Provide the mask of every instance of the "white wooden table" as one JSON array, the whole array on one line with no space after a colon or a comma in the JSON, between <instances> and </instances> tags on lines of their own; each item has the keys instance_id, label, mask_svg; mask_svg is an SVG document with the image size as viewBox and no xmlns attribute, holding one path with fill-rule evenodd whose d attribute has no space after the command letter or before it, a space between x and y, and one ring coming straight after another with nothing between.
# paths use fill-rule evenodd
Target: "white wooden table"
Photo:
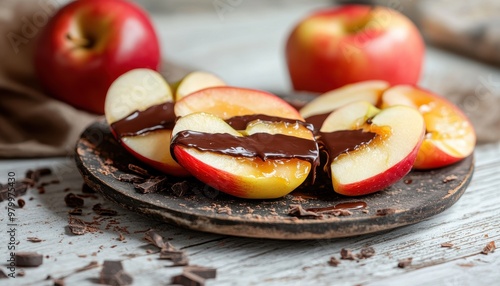
<instances>
[{"instance_id":1,"label":"white wooden table","mask_svg":"<svg viewBox=\"0 0 500 286\"><path fill-rule=\"evenodd\" d=\"M43 265L36 268L16 268L16 274L24 272L24 276L13 279L0 279L0 285L53 285L51 278L65 278L66 285L95 285L98 281L100 268L74 272L92 261L122 260L126 271L134 277L134 285L168 285L172 276L182 272L182 267L168 267L170 262L157 259L158 253L148 253L155 249L144 240L144 230L152 228L170 241L176 247L186 251L192 264L217 268L217 279L206 281L208 285L499 285L500 251L485 255L480 253L490 240L500 244L500 197L497 190L500 177L500 142L478 146L475 152L476 168L472 182L463 196L454 206L440 214L417 224L385 232L342 239L299 241L279 241L233 237L197 232L150 220L114 205L101 198L85 198L84 219L92 221L92 206L99 202L118 211L119 215L101 222L98 232L77 236L70 234L67 228L69 208L64 203L65 189L81 194L82 180L71 157L30 160L0 160L0 182L6 183L9 172L15 172L15 179L22 180L27 169L49 167L55 172L41 181L60 180L59 184L47 185L43 195L31 188L24 197L26 206L15 209L17 251L37 251L45 256ZM208 13L155 15L154 20L162 41L165 57L180 65L215 72L232 85L259 88L286 94L290 89L283 57L283 45L286 34L292 24L311 8L311 4L299 4L286 9L276 6L256 14L245 1L226 1L236 5L222 16L215 11ZM432 86L428 74L445 69L450 64L462 65L453 57L432 49L428 51L423 85ZM335 268L327 263L331 256L339 258L342 247L357 252L366 245L373 247L376 253L373 257L356 262L344 260ZM8 273L5 263L8 258L8 226L6 202L1 202L0 229L0 269ZM412 264L404 269L397 267L398 260L413 257ZM28 237L37 237L43 241L37 243L28 241ZM451 248L440 247L445 242L453 244ZM485 74L491 74L492 70L485 67ZM120 233L125 239L120 241Z\"/></svg>"}]
</instances>

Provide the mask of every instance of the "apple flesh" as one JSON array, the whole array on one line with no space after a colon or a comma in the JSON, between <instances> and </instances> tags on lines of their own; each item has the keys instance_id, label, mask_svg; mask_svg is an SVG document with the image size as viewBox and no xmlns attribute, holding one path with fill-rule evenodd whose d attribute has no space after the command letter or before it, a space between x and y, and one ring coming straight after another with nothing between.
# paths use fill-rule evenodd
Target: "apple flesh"
<instances>
[{"instance_id":1,"label":"apple flesh","mask_svg":"<svg viewBox=\"0 0 500 286\"><path fill-rule=\"evenodd\" d=\"M221 79L215 75L211 73L200 71L196 71L190 73L183 78L178 82L172 85L174 92L175 96L175 100L178 101L182 98L194 92L205 88L221 86L226 86L226 83Z\"/></svg>"},{"instance_id":2,"label":"apple flesh","mask_svg":"<svg viewBox=\"0 0 500 286\"><path fill-rule=\"evenodd\" d=\"M316 92L323 93L348 84L368 80L383 80L388 82L392 85L399 84L416 84L420 76L423 60L425 46L422 38L416 26L405 16L394 10L388 8L365 5L345 5L337 7L324 9L314 13L299 22L289 36L286 45L286 59L291 80L295 90Z\"/></svg>"},{"instance_id":3,"label":"apple flesh","mask_svg":"<svg viewBox=\"0 0 500 286\"><path fill-rule=\"evenodd\" d=\"M455 163L471 155L474 149L476 141L476 136L473 126L465 114L453 103L442 97L417 87L405 85L401 85L392 87L383 94L382 103L384 107L396 105L404 105L412 107L420 111L424 118L426 126L426 134L423 142L418 154L414 167L417 169L430 169L442 167Z\"/></svg>"},{"instance_id":4,"label":"apple flesh","mask_svg":"<svg viewBox=\"0 0 500 286\"><path fill-rule=\"evenodd\" d=\"M328 116L320 130L322 134L350 130L361 130L374 133L373 139L368 142L361 142L351 151L342 153L335 158L331 158L330 168L333 187L335 192L348 196L359 196L379 191L393 184L405 176L411 170L414 163L425 132L425 125L422 115L414 109L406 106L395 106L380 110L367 102L360 101L352 103L338 109ZM350 140L347 136L344 140ZM326 137L322 135L322 140Z\"/></svg>"},{"instance_id":5,"label":"apple flesh","mask_svg":"<svg viewBox=\"0 0 500 286\"><path fill-rule=\"evenodd\" d=\"M280 134L313 140L312 132L303 127L299 128L278 122L263 122L258 120L249 124L245 130L235 130L221 118L213 114L200 112L195 112L179 118L173 130L173 152L177 161L199 180L223 192L240 198L257 199L271 199L281 197L291 192L305 181L311 170L311 163L305 160L293 158L289 159L263 159L256 157L235 156L206 151L201 151L193 147L187 147L175 144L175 137L179 132L187 130L201 132L207 135L207 140L210 140L210 134L223 133L238 137L243 137L258 133Z\"/></svg>"},{"instance_id":6,"label":"apple flesh","mask_svg":"<svg viewBox=\"0 0 500 286\"><path fill-rule=\"evenodd\" d=\"M147 68L157 70L160 64L160 53L159 42L148 15L139 7L130 1L118 0L102 0L98 1L74 1L61 8L49 21L41 33L36 48L34 61L36 74L40 82L50 95L75 107L94 113L104 114L104 104L107 91L114 80L127 71L137 68Z\"/></svg>"},{"instance_id":7,"label":"apple flesh","mask_svg":"<svg viewBox=\"0 0 500 286\"><path fill-rule=\"evenodd\" d=\"M179 165L171 156L169 147L172 129L160 129L133 136L121 136L113 128L113 124L127 117L131 114L137 111L143 111L153 106L174 101L170 87L161 75L154 70L144 69L135 69L125 73L113 82L108 91L105 103L105 115L107 122L111 127L111 130L116 139L134 156L145 163L167 174L179 176L184 176L189 174L186 170Z\"/></svg>"}]
</instances>

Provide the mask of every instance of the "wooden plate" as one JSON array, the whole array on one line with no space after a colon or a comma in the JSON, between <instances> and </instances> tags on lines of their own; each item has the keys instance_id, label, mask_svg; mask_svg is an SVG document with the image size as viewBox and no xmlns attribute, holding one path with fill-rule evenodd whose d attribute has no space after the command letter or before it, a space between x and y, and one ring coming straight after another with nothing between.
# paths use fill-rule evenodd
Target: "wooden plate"
<instances>
[{"instance_id":1,"label":"wooden plate","mask_svg":"<svg viewBox=\"0 0 500 286\"><path fill-rule=\"evenodd\" d=\"M360 197L344 197L334 193L328 180L322 180L313 186L304 186L283 198L272 200L245 200L232 197L209 187L193 178L179 178L166 176L168 183L162 191L156 193L142 194L137 192L132 183L117 180L121 174L135 174L129 169L129 164L140 166L155 176L164 176L147 167L128 153L113 137L104 121L99 121L88 127L76 145L76 162L85 182L92 188L108 199L132 211L169 223L195 230L236 236L281 239L313 239L345 237L376 232L419 222L443 211L451 206L461 197L470 181L474 169L472 156L452 166L432 171L412 171L398 183L378 193ZM289 215L289 208L294 205L300 205L304 208L330 208L334 206L349 210L350 214L344 211L316 216L297 217ZM171 186L180 182L187 187L184 193L172 191Z\"/></svg>"}]
</instances>

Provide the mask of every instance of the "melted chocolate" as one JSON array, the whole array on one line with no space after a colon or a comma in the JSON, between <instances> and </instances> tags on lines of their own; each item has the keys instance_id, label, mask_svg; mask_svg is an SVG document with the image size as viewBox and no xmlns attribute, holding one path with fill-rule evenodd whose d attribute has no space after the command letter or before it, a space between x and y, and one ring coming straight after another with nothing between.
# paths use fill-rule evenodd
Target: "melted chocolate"
<instances>
[{"instance_id":1,"label":"melted chocolate","mask_svg":"<svg viewBox=\"0 0 500 286\"><path fill-rule=\"evenodd\" d=\"M319 164L319 151L317 143L313 140L279 134L257 133L246 136L239 137L224 133L218 133L212 134L185 130L176 134L171 141L171 148L178 145L189 148L194 148L198 150L211 152L238 157L245 157L250 158L257 157L263 160L272 159L288 159L295 158L305 160L311 163L314 178L315 169Z\"/></svg>"},{"instance_id":2,"label":"melted chocolate","mask_svg":"<svg viewBox=\"0 0 500 286\"><path fill-rule=\"evenodd\" d=\"M147 133L152 131L164 129L172 129L175 123L176 117L174 113L174 102L168 102L161 104L152 106L142 111L135 111L124 118L111 124L111 128L115 131L119 138L126 136L135 136Z\"/></svg>"},{"instance_id":3,"label":"melted chocolate","mask_svg":"<svg viewBox=\"0 0 500 286\"><path fill-rule=\"evenodd\" d=\"M319 213L327 211L335 210L339 210L343 209L347 210L364 209L368 206L367 205L366 202L360 201L353 201L355 202L350 202L335 204L337 205L332 206L317 208L307 208L306 211L310 211Z\"/></svg>"},{"instance_id":4,"label":"melted chocolate","mask_svg":"<svg viewBox=\"0 0 500 286\"><path fill-rule=\"evenodd\" d=\"M244 130L250 122L258 120L268 122L282 122L286 124L293 124L303 126L307 128L312 131L314 130L312 124L299 120L279 117L266 115L262 114L251 114L253 115L235 116L230 118L225 121L235 129L238 130Z\"/></svg>"},{"instance_id":5,"label":"melted chocolate","mask_svg":"<svg viewBox=\"0 0 500 286\"><path fill-rule=\"evenodd\" d=\"M307 122L313 125L315 133L318 133L323 123L326 119L331 113L332 112L328 112L328 113L319 114L317 115L313 115L309 117L305 118L306 122Z\"/></svg>"},{"instance_id":6,"label":"melted chocolate","mask_svg":"<svg viewBox=\"0 0 500 286\"><path fill-rule=\"evenodd\" d=\"M327 133L321 132L321 136L320 139L321 143L326 149L330 161L328 165L336 158L340 155L354 150L365 144L368 144L376 135L376 133L370 132L365 132L362 130L341 130Z\"/></svg>"}]
</instances>

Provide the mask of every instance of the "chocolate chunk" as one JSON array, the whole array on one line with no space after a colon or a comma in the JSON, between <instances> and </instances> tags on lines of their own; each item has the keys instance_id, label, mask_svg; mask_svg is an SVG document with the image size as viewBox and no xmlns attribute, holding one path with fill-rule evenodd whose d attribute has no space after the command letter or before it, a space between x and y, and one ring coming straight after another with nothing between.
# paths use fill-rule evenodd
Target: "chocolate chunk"
<instances>
[{"instance_id":1,"label":"chocolate chunk","mask_svg":"<svg viewBox=\"0 0 500 286\"><path fill-rule=\"evenodd\" d=\"M35 243L38 243L43 241L42 239L35 237L29 237L28 236L27 241Z\"/></svg>"},{"instance_id":2,"label":"chocolate chunk","mask_svg":"<svg viewBox=\"0 0 500 286\"><path fill-rule=\"evenodd\" d=\"M12 197L12 196L17 197L25 195L27 190L27 185L21 182L17 182L12 186L7 185L9 184L3 185L0 189L0 202L6 200L8 200L9 196Z\"/></svg>"},{"instance_id":3,"label":"chocolate chunk","mask_svg":"<svg viewBox=\"0 0 500 286\"><path fill-rule=\"evenodd\" d=\"M22 199L18 199L17 203L18 203L19 208L23 208L25 206L26 202Z\"/></svg>"},{"instance_id":4,"label":"chocolate chunk","mask_svg":"<svg viewBox=\"0 0 500 286\"><path fill-rule=\"evenodd\" d=\"M342 261L343 260L356 260L355 256L353 254L350 250L343 248L342 248L340 253Z\"/></svg>"},{"instance_id":5,"label":"chocolate chunk","mask_svg":"<svg viewBox=\"0 0 500 286\"><path fill-rule=\"evenodd\" d=\"M137 174L148 177L152 176L148 173L148 171L143 168L133 164L129 164L128 166L129 170L130 170L136 173Z\"/></svg>"},{"instance_id":6,"label":"chocolate chunk","mask_svg":"<svg viewBox=\"0 0 500 286\"><path fill-rule=\"evenodd\" d=\"M36 267L40 266L43 262L43 255L39 254L35 252L17 252L15 258L16 256L16 266L25 267Z\"/></svg>"},{"instance_id":7,"label":"chocolate chunk","mask_svg":"<svg viewBox=\"0 0 500 286\"><path fill-rule=\"evenodd\" d=\"M181 274L173 277L172 279L172 283L178 284L186 286L201 286L205 285L205 279L193 273L188 272L184 272Z\"/></svg>"},{"instance_id":8,"label":"chocolate chunk","mask_svg":"<svg viewBox=\"0 0 500 286\"><path fill-rule=\"evenodd\" d=\"M154 245L160 249L168 248L167 244L164 243L163 237L154 231L152 230L150 230L146 232L144 238L146 240L150 243Z\"/></svg>"},{"instance_id":9,"label":"chocolate chunk","mask_svg":"<svg viewBox=\"0 0 500 286\"><path fill-rule=\"evenodd\" d=\"M130 174L120 174L118 178L119 181L132 183L137 184L143 183L146 179L142 177L136 175Z\"/></svg>"},{"instance_id":10,"label":"chocolate chunk","mask_svg":"<svg viewBox=\"0 0 500 286\"><path fill-rule=\"evenodd\" d=\"M211 279L216 278L216 272L217 272L215 268L199 266L195 265L190 265L192 266L188 266L184 267L183 272L189 272L201 277L205 279Z\"/></svg>"},{"instance_id":11,"label":"chocolate chunk","mask_svg":"<svg viewBox=\"0 0 500 286\"><path fill-rule=\"evenodd\" d=\"M173 262L173 266L182 266L187 265L189 264L189 260L185 252L181 250L178 250L174 248L165 248L161 249L159 258L161 259L165 259L169 260Z\"/></svg>"},{"instance_id":12,"label":"chocolate chunk","mask_svg":"<svg viewBox=\"0 0 500 286\"><path fill-rule=\"evenodd\" d=\"M301 205L290 205L289 207L288 215L299 217L319 217L320 215L318 213L310 211L305 210Z\"/></svg>"},{"instance_id":13,"label":"chocolate chunk","mask_svg":"<svg viewBox=\"0 0 500 286\"><path fill-rule=\"evenodd\" d=\"M149 179L148 179L144 182L140 184L134 184L135 189L136 188L137 192L144 194L149 193L153 193L158 192L166 188L167 178L165 177L154 177Z\"/></svg>"},{"instance_id":14,"label":"chocolate chunk","mask_svg":"<svg viewBox=\"0 0 500 286\"><path fill-rule=\"evenodd\" d=\"M8 278L8 277L0 268L0 279Z\"/></svg>"},{"instance_id":15,"label":"chocolate chunk","mask_svg":"<svg viewBox=\"0 0 500 286\"><path fill-rule=\"evenodd\" d=\"M64 279L56 279L52 282L54 282L53 286L65 286L65 284Z\"/></svg>"},{"instance_id":16,"label":"chocolate chunk","mask_svg":"<svg viewBox=\"0 0 500 286\"><path fill-rule=\"evenodd\" d=\"M363 259L371 257L375 255L375 251L373 247L368 247L361 249L360 253L357 256L358 258Z\"/></svg>"},{"instance_id":17,"label":"chocolate chunk","mask_svg":"<svg viewBox=\"0 0 500 286\"><path fill-rule=\"evenodd\" d=\"M191 188L188 181L183 181L182 182L178 182L173 184L171 187L172 192L175 196L180 197L184 196Z\"/></svg>"},{"instance_id":18,"label":"chocolate chunk","mask_svg":"<svg viewBox=\"0 0 500 286\"><path fill-rule=\"evenodd\" d=\"M105 260L103 263L103 267L100 273L100 277L99 282L103 284L114 285L118 286L119 285L129 285L133 283L133 278L129 274L124 271L121 261L117 261Z\"/></svg>"},{"instance_id":19,"label":"chocolate chunk","mask_svg":"<svg viewBox=\"0 0 500 286\"><path fill-rule=\"evenodd\" d=\"M75 208L73 209L69 211L68 210L68 214L73 215L81 215L83 214L83 210L80 208Z\"/></svg>"},{"instance_id":20,"label":"chocolate chunk","mask_svg":"<svg viewBox=\"0 0 500 286\"><path fill-rule=\"evenodd\" d=\"M28 169L25 174L25 178L26 178L36 183L37 182L38 182L40 176L39 172L35 172L34 170Z\"/></svg>"},{"instance_id":21,"label":"chocolate chunk","mask_svg":"<svg viewBox=\"0 0 500 286\"><path fill-rule=\"evenodd\" d=\"M376 211L376 215L379 216L383 216L393 214L397 211L396 210L391 208L387 208L383 209L377 209Z\"/></svg>"},{"instance_id":22,"label":"chocolate chunk","mask_svg":"<svg viewBox=\"0 0 500 286\"><path fill-rule=\"evenodd\" d=\"M80 219L69 216L69 224L68 226L71 232L76 235L82 235L86 233L87 231L87 226L85 222Z\"/></svg>"},{"instance_id":23,"label":"chocolate chunk","mask_svg":"<svg viewBox=\"0 0 500 286\"><path fill-rule=\"evenodd\" d=\"M329 265L334 267L338 266L341 262L333 256L331 257L330 258L328 262Z\"/></svg>"},{"instance_id":24,"label":"chocolate chunk","mask_svg":"<svg viewBox=\"0 0 500 286\"><path fill-rule=\"evenodd\" d=\"M412 258L410 257L408 258L402 259L398 261L397 267L402 268L404 268L410 266L412 262Z\"/></svg>"},{"instance_id":25,"label":"chocolate chunk","mask_svg":"<svg viewBox=\"0 0 500 286\"><path fill-rule=\"evenodd\" d=\"M72 193L68 193L64 198L64 200L66 204L66 206L74 208L82 207L84 204L84 200L81 198L77 196Z\"/></svg>"},{"instance_id":26,"label":"chocolate chunk","mask_svg":"<svg viewBox=\"0 0 500 286\"><path fill-rule=\"evenodd\" d=\"M486 255L495 251L496 247L495 243L494 241L490 241L483 249L481 252L482 254L486 254Z\"/></svg>"},{"instance_id":27,"label":"chocolate chunk","mask_svg":"<svg viewBox=\"0 0 500 286\"><path fill-rule=\"evenodd\" d=\"M82 186L82 193L92 194L97 192L88 185L84 183Z\"/></svg>"},{"instance_id":28,"label":"chocolate chunk","mask_svg":"<svg viewBox=\"0 0 500 286\"><path fill-rule=\"evenodd\" d=\"M110 209L102 208L101 204L97 203L99 204L95 204L92 209L93 209L96 214L104 216L115 216L118 214L117 211Z\"/></svg>"}]
</instances>

